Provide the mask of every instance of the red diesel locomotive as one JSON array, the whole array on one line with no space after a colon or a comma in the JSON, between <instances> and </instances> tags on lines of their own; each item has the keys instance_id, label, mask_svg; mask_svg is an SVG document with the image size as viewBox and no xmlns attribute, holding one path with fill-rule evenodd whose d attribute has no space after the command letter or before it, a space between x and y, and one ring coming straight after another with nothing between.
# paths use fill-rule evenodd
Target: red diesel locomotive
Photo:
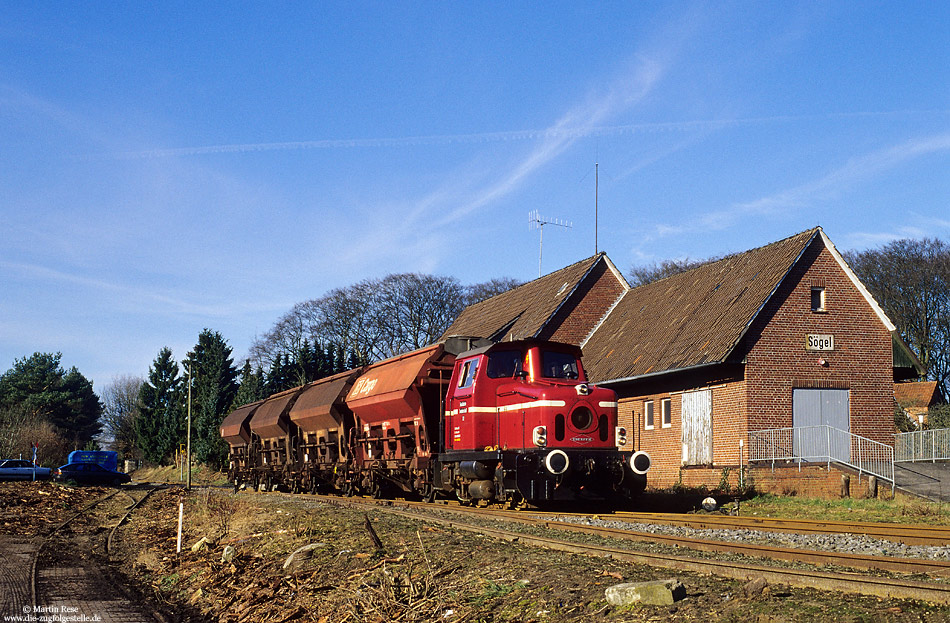
<instances>
[{"instance_id":1,"label":"red diesel locomotive","mask_svg":"<svg viewBox=\"0 0 950 623\"><path fill-rule=\"evenodd\" d=\"M409 495L430 499L449 495L468 502L484 501L514 505L585 499L625 501L644 489L650 460L646 453L633 451L633 439L618 423L616 393L587 383L577 346L536 340L489 343L453 337L448 341L285 392L235 410L222 424L221 433L231 446L231 478L235 486L248 482L254 486L285 486L293 490L334 490L345 493L368 493L378 497Z\"/></svg>"}]
</instances>

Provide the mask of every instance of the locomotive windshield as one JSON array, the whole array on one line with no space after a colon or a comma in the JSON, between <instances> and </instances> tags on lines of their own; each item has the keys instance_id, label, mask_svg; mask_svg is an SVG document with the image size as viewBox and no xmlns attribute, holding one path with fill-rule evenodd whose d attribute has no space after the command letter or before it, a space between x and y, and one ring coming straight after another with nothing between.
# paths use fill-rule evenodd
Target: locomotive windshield
<instances>
[{"instance_id":1,"label":"locomotive windshield","mask_svg":"<svg viewBox=\"0 0 950 623\"><path fill-rule=\"evenodd\" d=\"M487 376L490 378L511 378L517 375L522 369L523 354L519 351L496 351L489 354L487 370Z\"/></svg>"},{"instance_id":2,"label":"locomotive windshield","mask_svg":"<svg viewBox=\"0 0 950 623\"><path fill-rule=\"evenodd\" d=\"M565 379L578 379L578 366L577 361L574 355L560 352L548 351L542 351L542 376L546 378Z\"/></svg>"}]
</instances>

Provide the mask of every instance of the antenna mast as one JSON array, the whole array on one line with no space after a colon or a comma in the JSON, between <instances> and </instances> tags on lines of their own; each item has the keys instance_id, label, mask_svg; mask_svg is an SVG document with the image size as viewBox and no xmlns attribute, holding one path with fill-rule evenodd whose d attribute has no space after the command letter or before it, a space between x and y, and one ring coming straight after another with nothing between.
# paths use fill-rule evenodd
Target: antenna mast
<instances>
[{"instance_id":1,"label":"antenna mast","mask_svg":"<svg viewBox=\"0 0 950 623\"><path fill-rule=\"evenodd\" d=\"M598 239L598 208L599 186L599 164L595 161L595 256L599 252Z\"/></svg>"},{"instance_id":2,"label":"antenna mast","mask_svg":"<svg viewBox=\"0 0 950 623\"><path fill-rule=\"evenodd\" d=\"M529 228L537 228L539 231L539 279L542 275L543 234L543 225L554 225L567 228L572 228L572 223L558 219L548 219L541 217L537 210L529 212Z\"/></svg>"}]
</instances>

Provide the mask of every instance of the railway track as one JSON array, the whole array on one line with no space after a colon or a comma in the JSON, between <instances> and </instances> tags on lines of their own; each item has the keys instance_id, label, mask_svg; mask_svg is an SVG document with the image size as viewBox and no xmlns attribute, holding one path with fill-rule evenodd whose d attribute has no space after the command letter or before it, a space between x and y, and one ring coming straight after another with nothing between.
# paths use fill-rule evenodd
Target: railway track
<instances>
[{"instance_id":1,"label":"railway track","mask_svg":"<svg viewBox=\"0 0 950 623\"><path fill-rule=\"evenodd\" d=\"M118 581L108 563L112 553L116 531L145 500L160 487L150 486L143 489L126 486L113 490L90 502L51 529L49 533L38 545L31 562L29 580L33 612L49 612L82 615L106 622L142 619L164 621L168 618L156 611L148 609ZM116 510L114 499L121 494L132 500L129 505ZM104 538L99 526L116 521ZM103 561L94 553L100 546L105 555ZM105 516L92 517L93 513L100 513Z\"/></svg>"},{"instance_id":2,"label":"railway track","mask_svg":"<svg viewBox=\"0 0 950 623\"><path fill-rule=\"evenodd\" d=\"M945 604L950 603L950 584L863 573L826 571L820 567L841 567L871 571L945 577L950 576L950 561L865 556L846 553L796 549L678 537L576 524L523 513L410 502L349 499L327 496L312 496L332 504L373 508L415 519L419 519L499 538L570 552L609 557L653 566L704 573L737 579L763 578L772 583L893 598L913 599ZM788 563L805 564L808 568L773 566L731 558L725 560L704 556L639 551L612 545L618 539L668 545L683 550L778 560ZM512 522L553 531L580 533L600 539L598 543L586 543L465 522L475 517ZM442 517L426 511L437 509ZM443 515L456 515L457 521Z\"/></svg>"},{"instance_id":3,"label":"railway track","mask_svg":"<svg viewBox=\"0 0 950 623\"><path fill-rule=\"evenodd\" d=\"M950 545L950 526L918 524L901 524L870 522L855 522L717 515L688 515L668 513L614 512L602 516L630 523L655 524L686 527L697 529L741 529L802 534L849 534L866 536L911 545ZM530 511L533 516L552 518L556 521L564 517L584 517L590 514L576 513L546 513Z\"/></svg>"}]
</instances>

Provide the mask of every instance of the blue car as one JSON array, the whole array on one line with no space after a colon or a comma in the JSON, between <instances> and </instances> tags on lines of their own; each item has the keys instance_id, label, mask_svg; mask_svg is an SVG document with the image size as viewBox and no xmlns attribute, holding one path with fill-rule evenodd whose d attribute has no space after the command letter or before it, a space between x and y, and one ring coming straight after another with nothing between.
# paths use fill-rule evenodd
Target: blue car
<instances>
[{"instance_id":1,"label":"blue car","mask_svg":"<svg viewBox=\"0 0 950 623\"><path fill-rule=\"evenodd\" d=\"M51 474L50 468L36 466L33 462L23 459L9 459L5 460L0 460L0 480L4 481L21 480L46 480L50 478Z\"/></svg>"},{"instance_id":2,"label":"blue car","mask_svg":"<svg viewBox=\"0 0 950 623\"><path fill-rule=\"evenodd\" d=\"M62 482L74 482L80 485L93 485L116 486L130 482L131 478L128 474L108 469L96 463L84 462L73 462L56 468L53 472L53 479Z\"/></svg>"}]
</instances>

